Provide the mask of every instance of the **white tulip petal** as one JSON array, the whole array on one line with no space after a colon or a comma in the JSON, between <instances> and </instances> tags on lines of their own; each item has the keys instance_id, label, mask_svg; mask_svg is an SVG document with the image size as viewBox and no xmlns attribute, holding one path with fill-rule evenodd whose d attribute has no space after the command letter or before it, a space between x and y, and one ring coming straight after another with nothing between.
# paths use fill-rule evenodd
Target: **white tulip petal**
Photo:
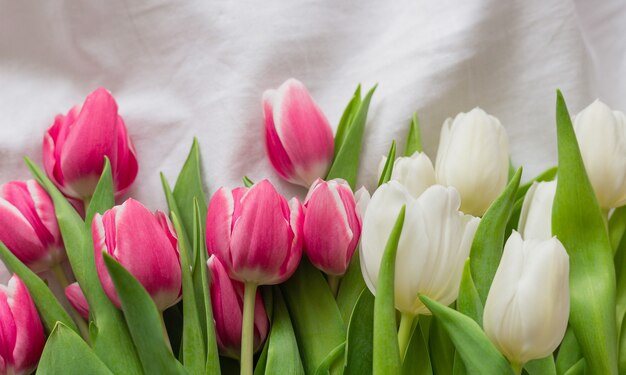
<instances>
[{"instance_id":1,"label":"white tulip petal","mask_svg":"<svg viewBox=\"0 0 626 375\"><path fill-rule=\"evenodd\" d=\"M552 219L552 209L557 183L555 180L548 182L535 182L527 192L522 207L518 227L518 231L525 240L531 239L546 240L552 237L551 221Z\"/></svg>"}]
</instances>

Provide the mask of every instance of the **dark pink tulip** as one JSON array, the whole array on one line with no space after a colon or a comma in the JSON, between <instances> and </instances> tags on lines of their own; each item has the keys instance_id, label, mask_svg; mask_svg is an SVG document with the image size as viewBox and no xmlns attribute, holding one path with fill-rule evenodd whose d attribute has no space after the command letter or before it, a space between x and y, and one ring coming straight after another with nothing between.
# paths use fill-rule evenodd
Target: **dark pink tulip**
<instances>
[{"instance_id":1,"label":"dark pink tulip","mask_svg":"<svg viewBox=\"0 0 626 375\"><path fill-rule=\"evenodd\" d=\"M278 193L269 181L264 180L249 188L237 188L231 191L225 188L220 188L211 199L208 209L207 222L207 246L209 254L216 256L229 272L230 277L245 282L252 282L258 285L271 285L281 283L290 277L298 266L302 253L302 206L295 197L288 203L286 199Z\"/></svg>"},{"instance_id":2,"label":"dark pink tulip","mask_svg":"<svg viewBox=\"0 0 626 375\"><path fill-rule=\"evenodd\" d=\"M326 176L332 162L334 151L334 140L332 130L328 121L303 84L292 78L283 83L277 90L267 90L263 95L263 106L265 118L265 138L267 154L275 171L283 178L292 183L308 187L318 178L322 178Z\"/></svg>"},{"instance_id":3,"label":"dark pink tulip","mask_svg":"<svg viewBox=\"0 0 626 375\"><path fill-rule=\"evenodd\" d=\"M176 234L169 219L161 212L152 213L136 200L128 199L125 203L108 210L102 215L96 213L92 225L92 231L97 272L106 293L115 305L119 307L120 303L112 281L103 260L102 252L106 252L123 266L139 281L152 297L160 312L179 301L181 296L181 268Z\"/></svg>"},{"instance_id":4,"label":"dark pink tulip","mask_svg":"<svg viewBox=\"0 0 626 375\"><path fill-rule=\"evenodd\" d=\"M304 226L303 230L305 251L310 261L319 269L330 275L339 276L344 274L360 239L361 227L361 218L357 211L355 197L348 183L343 180L338 179L328 181L318 180L312 186L304 203L305 211Z\"/></svg>"},{"instance_id":5,"label":"dark pink tulip","mask_svg":"<svg viewBox=\"0 0 626 375\"><path fill-rule=\"evenodd\" d=\"M98 88L88 96L81 108L73 107L66 116L58 115L44 136L43 149L43 159L46 172L49 177L67 197L83 200L92 196L104 166L104 157L107 156L110 160L117 198L130 187L136 176L138 169L135 149L129 137L123 120L118 114L118 107L111 93L102 88Z\"/></svg>"},{"instance_id":6,"label":"dark pink tulip","mask_svg":"<svg viewBox=\"0 0 626 375\"><path fill-rule=\"evenodd\" d=\"M78 283L74 282L66 287L64 292L66 297L72 306L85 320L89 320L89 314L90 312L88 303L84 294Z\"/></svg>"},{"instance_id":7,"label":"dark pink tulip","mask_svg":"<svg viewBox=\"0 0 626 375\"><path fill-rule=\"evenodd\" d=\"M52 201L44 189L34 180L27 181L12 181L0 186L0 239L14 255L35 272L42 272L60 263L66 257Z\"/></svg>"},{"instance_id":8,"label":"dark pink tulip","mask_svg":"<svg viewBox=\"0 0 626 375\"><path fill-rule=\"evenodd\" d=\"M226 270L222 264L215 256L211 256L208 262L209 269L211 277L210 290L213 312L215 322L217 343L221 354L238 360L240 356L244 290L244 284L238 281L230 279ZM255 353L261 347L267 336L269 328L269 323L261 295L257 289L255 300L254 323L254 341L253 345Z\"/></svg>"},{"instance_id":9,"label":"dark pink tulip","mask_svg":"<svg viewBox=\"0 0 626 375\"><path fill-rule=\"evenodd\" d=\"M42 325L38 313L27 289L23 282L14 274L7 285L0 285L0 374L29 374L36 366L43 350L45 339Z\"/></svg>"}]
</instances>

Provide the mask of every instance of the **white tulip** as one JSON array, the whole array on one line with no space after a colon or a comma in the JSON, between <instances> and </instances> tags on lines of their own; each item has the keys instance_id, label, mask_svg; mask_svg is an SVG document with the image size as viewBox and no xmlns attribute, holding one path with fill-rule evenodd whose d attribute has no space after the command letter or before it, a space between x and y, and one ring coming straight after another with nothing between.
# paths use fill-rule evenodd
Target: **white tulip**
<instances>
[{"instance_id":1,"label":"white tulip","mask_svg":"<svg viewBox=\"0 0 626 375\"><path fill-rule=\"evenodd\" d=\"M425 153L415 152L411 157L398 157L394 162L391 179L399 182L404 185L413 197L416 198L421 194L429 187L436 184L435 173L433 165L430 159ZM381 175L387 160L387 156L383 156L379 166L378 176Z\"/></svg>"},{"instance_id":2,"label":"white tulip","mask_svg":"<svg viewBox=\"0 0 626 375\"><path fill-rule=\"evenodd\" d=\"M523 239L527 240L531 239L544 240L552 238L552 229L551 225L552 215L552 208L557 184L556 180L547 182L534 182L525 196L521 211L519 222L518 229Z\"/></svg>"},{"instance_id":3,"label":"white tulip","mask_svg":"<svg viewBox=\"0 0 626 375\"><path fill-rule=\"evenodd\" d=\"M467 113L460 113L454 119L448 118L444 123L441 131L439 147L435 167L437 183L448 186L453 186L459 191L461 198L461 211L476 216L482 216L492 203L503 191L507 183L509 167L509 145L506 131L497 118L488 114L478 107Z\"/></svg>"},{"instance_id":4,"label":"white tulip","mask_svg":"<svg viewBox=\"0 0 626 375\"><path fill-rule=\"evenodd\" d=\"M371 198L369 191L363 186L358 190L355 192L356 209L357 212L363 219Z\"/></svg>"},{"instance_id":5,"label":"white tulip","mask_svg":"<svg viewBox=\"0 0 626 375\"><path fill-rule=\"evenodd\" d=\"M569 257L564 247L555 237L547 240L523 240L518 232L513 232L506 243L502 257L486 301L483 318L483 323L486 334L500 351L508 358L510 362L518 367L531 360L545 357L555 350L564 337L569 315Z\"/></svg>"},{"instance_id":6,"label":"white tulip","mask_svg":"<svg viewBox=\"0 0 626 375\"><path fill-rule=\"evenodd\" d=\"M372 197L364 217L361 241L361 265L364 278L369 289L375 294L382 254L402 205L406 205L405 219L398 245L395 274L395 307L403 313L412 315L431 314L418 298L418 294L423 294L445 305L452 303L457 297L464 264L468 256L473 238L480 219L459 212L460 200L459 193L452 187L430 186L416 200L402 184L393 180L378 188Z\"/></svg>"},{"instance_id":7,"label":"white tulip","mask_svg":"<svg viewBox=\"0 0 626 375\"><path fill-rule=\"evenodd\" d=\"M612 110L605 104L597 100L574 117L573 125L579 145L585 168L598 200L600 207L606 210L626 204L626 116L621 112Z\"/></svg>"}]
</instances>

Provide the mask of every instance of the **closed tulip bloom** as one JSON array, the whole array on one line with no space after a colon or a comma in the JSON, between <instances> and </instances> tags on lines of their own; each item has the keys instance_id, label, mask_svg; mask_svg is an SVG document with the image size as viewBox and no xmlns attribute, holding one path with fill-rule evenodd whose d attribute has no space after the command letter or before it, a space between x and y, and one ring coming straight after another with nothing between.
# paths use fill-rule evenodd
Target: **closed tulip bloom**
<instances>
[{"instance_id":1,"label":"closed tulip bloom","mask_svg":"<svg viewBox=\"0 0 626 375\"><path fill-rule=\"evenodd\" d=\"M305 211L303 232L304 238L304 247L307 255L312 264L329 275L340 276L344 274L348 266L359 241L361 232L361 217L357 211L355 196L347 182L340 179L327 181L319 180L313 184L304 202Z\"/></svg>"},{"instance_id":2,"label":"closed tulip bloom","mask_svg":"<svg viewBox=\"0 0 626 375\"><path fill-rule=\"evenodd\" d=\"M65 253L52 201L44 189L34 180L26 181L12 181L0 186L0 239L16 257L35 272L39 273L57 265L64 259Z\"/></svg>"},{"instance_id":3,"label":"closed tulip bloom","mask_svg":"<svg viewBox=\"0 0 626 375\"><path fill-rule=\"evenodd\" d=\"M216 340L221 354L238 360L240 356L244 290L243 283L230 279L225 268L216 257L212 256L208 262L211 277L210 286L210 291L216 330ZM258 351L267 337L269 329L269 322L260 292L257 290L255 298L254 321L254 352Z\"/></svg>"},{"instance_id":4,"label":"closed tulip bloom","mask_svg":"<svg viewBox=\"0 0 626 375\"><path fill-rule=\"evenodd\" d=\"M555 238L544 240L523 240L518 232L513 232L505 244L503 254L486 301L483 318L485 332L498 349L515 365L521 368L526 362L551 355L563 339L567 326L569 314L569 258L563 245Z\"/></svg>"},{"instance_id":5,"label":"closed tulip bloom","mask_svg":"<svg viewBox=\"0 0 626 375\"><path fill-rule=\"evenodd\" d=\"M13 275L7 284L0 285L0 374L30 374L37 365L44 347L45 339L43 328L37 311L27 288L17 276Z\"/></svg>"},{"instance_id":6,"label":"closed tulip bloom","mask_svg":"<svg viewBox=\"0 0 626 375\"><path fill-rule=\"evenodd\" d=\"M378 188L372 197L364 217L361 244L361 265L364 278L369 289L375 293L382 256L391 231L401 207L406 204L405 218L399 241L397 252L395 276L395 298L396 308L407 315L431 314L420 300L417 294L422 294L443 304L447 305L456 300L465 260L467 259L479 219L459 212L460 200L458 192L452 187L434 185L425 190L416 200L401 183L392 180Z\"/></svg>"},{"instance_id":7,"label":"closed tulip bloom","mask_svg":"<svg viewBox=\"0 0 626 375\"><path fill-rule=\"evenodd\" d=\"M116 196L118 197L128 189L136 177L138 169L135 149L129 137L123 120L118 114L118 108L114 98L107 90L99 88L89 95L81 108L73 107L66 116L58 115L44 136L43 149L43 159L46 172L49 177L66 196L76 199L84 200L92 196L104 166L105 155L110 160Z\"/></svg>"},{"instance_id":8,"label":"closed tulip bloom","mask_svg":"<svg viewBox=\"0 0 626 375\"><path fill-rule=\"evenodd\" d=\"M243 282L250 282L260 285L270 285L282 283L294 273L302 256L302 240L303 212L300 202L295 198L288 202L285 198L278 193L269 181L264 180L248 188L238 188L231 190L222 187L214 195L209 203L206 228L208 253L217 257L228 271L230 277Z\"/></svg>"},{"instance_id":9,"label":"closed tulip bloom","mask_svg":"<svg viewBox=\"0 0 626 375\"><path fill-rule=\"evenodd\" d=\"M398 157L394 162L391 179L399 182L404 185L414 198L416 198L429 187L436 184L435 170L431 161L425 153L415 152L411 157ZM388 158L384 155L379 165L378 175L381 175Z\"/></svg>"},{"instance_id":10,"label":"closed tulip bloom","mask_svg":"<svg viewBox=\"0 0 626 375\"><path fill-rule=\"evenodd\" d=\"M74 309L86 320L88 320L90 311L88 303L84 294L78 283L74 282L66 287L64 292L66 297Z\"/></svg>"},{"instance_id":11,"label":"closed tulip bloom","mask_svg":"<svg viewBox=\"0 0 626 375\"><path fill-rule=\"evenodd\" d=\"M171 223L165 214L158 211L154 214L137 201L129 198L125 203L108 210L102 215L96 213L92 225L92 232L97 272L103 287L107 295L116 306L120 307L120 302L104 262L102 253L105 252L112 257L131 273L143 286L151 296L159 310L162 311L178 302L181 296L181 269L177 237Z\"/></svg>"},{"instance_id":12,"label":"closed tulip bloom","mask_svg":"<svg viewBox=\"0 0 626 375\"><path fill-rule=\"evenodd\" d=\"M552 217L552 208L557 184L556 180L547 182L534 182L530 189L528 190L523 202L519 221L518 230L524 240L532 239L545 240L552 238L552 229L551 225Z\"/></svg>"},{"instance_id":13,"label":"closed tulip bloom","mask_svg":"<svg viewBox=\"0 0 626 375\"><path fill-rule=\"evenodd\" d=\"M621 112L612 110L605 104L597 100L574 117L573 125L586 171L595 192L600 207L606 210L626 204L626 116Z\"/></svg>"},{"instance_id":14,"label":"closed tulip bloom","mask_svg":"<svg viewBox=\"0 0 626 375\"><path fill-rule=\"evenodd\" d=\"M265 140L267 153L274 170L283 178L288 181L308 188L316 179L325 177L330 167L334 153L334 142L332 130L328 121L321 110L313 100L305 86L300 82L292 78L283 83L277 90L267 90L263 95L263 107L265 118Z\"/></svg>"},{"instance_id":15,"label":"closed tulip bloom","mask_svg":"<svg viewBox=\"0 0 626 375\"><path fill-rule=\"evenodd\" d=\"M437 182L442 185L453 186L457 189L461 197L461 211L476 216L482 216L497 197L501 194L507 183L509 167L509 146L506 131L497 118L488 114L478 107L469 112L458 114L454 119L450 118L445 121L441 131L439 147L435 167Z\"/></svg>"}]
</instances>

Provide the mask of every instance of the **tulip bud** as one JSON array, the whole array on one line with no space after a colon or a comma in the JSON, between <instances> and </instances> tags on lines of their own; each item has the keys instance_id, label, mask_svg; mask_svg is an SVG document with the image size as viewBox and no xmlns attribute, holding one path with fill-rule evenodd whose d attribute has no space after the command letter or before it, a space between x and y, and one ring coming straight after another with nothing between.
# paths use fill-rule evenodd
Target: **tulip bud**
<instances>
[{"instance_id":1,"label":"tulip bud","mask_svg":"<svg viewBox=\"0 0 626 375\"><path fill-rule=\"evenodd\" d=\"M114 304L120 308L120 303L113 283L104 262L102 253L105 252L112 257L131 273L143 286L152 297L158 309L162 311L178 302L182 294L181 273L181 268L176 234L167 216L161 212L152 213L140 203L132 199L128 199L125 203L108 210L102 215L96 213L92 225L92 232L97 272L105 292Z\"/></svg>"},{"instance_id":2,"label":"tulip bud","mask_svg":"<svg viewBox=\"0 0 626 375\"><path fill-rule=\"evenodd\" d=\"M17 276L13 275L6 285L0 285L0 374L30 374L36 366L43 350L45 340L43 328L37 311L27 288Z\"/></svg>"},{"instance_id":3,"label":"tulip bud","mask_svg":"<svg viewBox=\"0 0 626 375\"><path fill-rule=\"evenodd\" d=\"M569 258L564 247L555 237L547 240L529 240L523 241L519 233L513 232L505 244L503 254L488 295L484 310L483 321L485 332L498 349L513 363L520 366L531 360L545 357L552 354L564 337L569 317Z\"/></svg>"},{"instance_id":4,"label":"tulip bud","mask_svg":"<svg viewBox=\"0 0 626 375\"><path fill-rule=\"evenodd\" d=\"M461 197L461 211L476 216L482 216L493 202L503 191L507 183L509 167L509 148L508 139L504 128L496 117L489 115L480 108L476 108L467 113L460 113L454 119L449 118L444 122L441 132L440 140L435 169L438 183L447 186L454 186L458 191Z\"/></svg>"},{"instance_id":5,"label":"tulip bud","mask_svg":"<svg viewBox=\"0 0 626 375\"><path fill-rule=\"evenodd\" d=\"M0 186L0 239L16 257L35 272L42 272L60 263L66 257L52 201L44 189L34 180L27 181L12 181Z\"/></svg>"},{"instance_id":6,"label":"tulip bud","mask_svg":"<svg viewBox=\"0 0 626 375\"><path fill-rule=\"evenodd\" d=\"M370 290L375 293L382 256L387 242L398 214L402 206L406 205L405 219L399 241L396 258L395 281L395 298L396 308L402 312L411 315L430 314L417 295L422 294L447 306L456 300L465 260L469 255L470 247L480 219L459 212L460 200L459 193L452 187L430 186L416 200L402 184L393 180L378 188L372 197L364 217L361 244L361 266L364 278Z\"/></svg>"},{"instance_id":7,"label":"tulip bud","mask_svg":"<svg viewBox=\"0 0 626 375\"><path fill-rule=\"evenodd\" d=\"M265 140L267 153L274 170L283 178L288 181L308 188L316 179L325 177L330 167L334 153L334 142L332 130L328 121L303 84L292 78L283 83L277 90L267 90L263 95L263 106L265 118Z\"/></svg>"},{"instance_id":8,"label":"tulip bud","mask_svg":"<svg viewBox=\"0 0 626 375\"><path fill-rule=\"evenodd\" d=\"M268 180L264 180L248 188L236 188L231 191L222 187L214 195L209 203L206 228L208 253L217 257L228 271L230 277L245 282L252 282L258 285L270 285L282 283L295 272L302 255L302 240L303 212L300 202L294 197L289 203L279 194Z\"/></svg>"},{"instance_id":9,"label":"tulip bud","mask_svg":"<svg viewBox=\"0 0 626 375\"><path fill-rule=\"evenodd\" d=\"M436 184L435 172L431 161L425 153L415 152L411 157L399 157L394 161L394 165L392 171L391 179L399 182L404 185L414 198L416 198L429 187ZM383 156L379 166L378 175L381 175L387 160L387 156Z\"/></svg>"},{"instance_id":10,"label":"tulip bud","mask_svg":"<svg viewBox=\"0 0 626 375\"><path fill-rule=\"evenodd\" d=\"M74 282L66 287L64 292L67 299L75 310L86 320L88 321L89 319L90 308L82 290L77 282Z\"/></svg>"},{"instance_id":11,"label":"tulip bud","mask_svg":"<svg viewBox=\"0 0 626 375\"><path fill-rule=\"evenodd\" d=\"M556 180L547 182L534 182L530 189L528 190L523 202L519 220L518 231L525 240L535 239L540 240L546 240L552 238L552 231L551 227L552 215L552 208L557 184Z\"/></svg>"},{"instance_id":12,"label":"tulip bud","mask_svg":"<svg viewBox=\"0 0 626 375\"><path fill-rule=\"evenodd\" d=\"M586 171L597 198L600 207L606 210L626 204L626 117L623 112L613 111L605 104L597 100L574 117L573 125Z\"/></svg>"},{"instance_id":13,"label":"tulip bud","mask_svg":"<svg viewBox=\"0 0 626 375\"><path fill-rule=\"evenodd\" d=\"M136 177L138 168L135 149L128 135L124 122L118 114L118 107L113 97L107 90L100 88L88 95L81 109L73 107L66 116L58 115L53 124L45 133L43 145L43 159L46 172L49 177L67 197L83 200L92 196L104 167L104 156L108 157L110 161L116 196L121 196L130 186Z\"/></svg>"},{"instance_id":14,"label":"tulip bud","mask_svg":"<svg viewBox=\"0 0 626 375\"><path fill-rule=\"evenodd\" d=\"M329 275L340 276L344 274L349 264L360 238L361 228L361 217L357 212L355 198L350 187L346 181L338 179L328 181L318 180L311 187L304 203L305 211L303 233L305 251L312 264Z\"/></svg>"},{"instance_id":15,"label":"tulip bud","mask_svg":"<svg viewBox=\"0 0 626 375\"><path fill-rule=\"evenodd\" d=\"M219 349L222 355L236 359L240 357L242 321L243 315L244 284L228 277L228 273L222 264L215 256L211 256L208 263L211 276L210 291L216 330L216 338ZM269 329L269 323L260 292L257 290L255 299L253 351L257 352L267 337Z\"/></svg>"}]
</instances>

